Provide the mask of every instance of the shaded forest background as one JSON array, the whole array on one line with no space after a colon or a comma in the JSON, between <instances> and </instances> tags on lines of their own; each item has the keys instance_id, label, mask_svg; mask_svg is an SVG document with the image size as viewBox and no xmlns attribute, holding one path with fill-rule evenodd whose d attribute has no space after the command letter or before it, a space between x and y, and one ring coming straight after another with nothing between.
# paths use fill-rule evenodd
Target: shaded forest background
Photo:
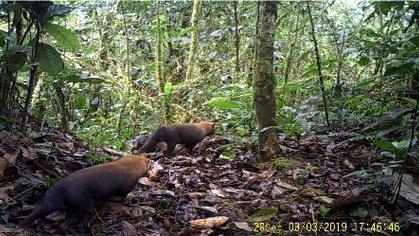
<instances>
[{"instance_id":1,"label":"shaded forest background","mask_svg":"<svg viewBox=\"0 0 419 236\"><path fill-rule=\"evenodd\" d=\"M43 10L41 5L34 10L24 4L3 3L1 40L2 48L2 111L22 110L53 126L60 127L97 146L109 146L126 151L128 140L163 123L178 123L204 119L217 119L221 121L220 132L228 133L236 143L255 141L257 124L252 106L252 81L255 75L255 41L260 22L260 2L213 2L155 1L133 2L69 2L44 15L40 27L35 27L34 20ZM380 138L396 130L399 141L409 138L409 117L415 109L418 87L418 49L417 18L418 2L360 2L357 6L333 2L310 3L311 11L308 15L307 3L279 2L274 47L274 75L278 131L297 136L312 130L324 130L352 126L379 133ZM322 101L318 61L321 65L325 101ZM194 4L198 4L195 25L190 24ZM313 42L313 34L317 40L319 58L317 62ZM28 46L34 43L38 44L36 57ZM329 116L326 122L323 103L326 102ZM197 47L191 56L194 36L197 40Z\"/></svg>"}]
</instances>

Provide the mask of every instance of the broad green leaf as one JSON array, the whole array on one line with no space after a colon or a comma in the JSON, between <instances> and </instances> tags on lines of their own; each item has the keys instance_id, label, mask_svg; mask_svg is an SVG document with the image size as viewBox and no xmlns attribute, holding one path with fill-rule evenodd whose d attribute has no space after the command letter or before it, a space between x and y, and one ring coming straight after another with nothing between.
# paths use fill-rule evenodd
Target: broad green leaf
<instances>
[{"instance_id":1,"label":"broad green leaf","mask_svg":"<svg viewBox=\"0 0 419 236\"><path fill-rule=\"evenodd\" d=\"M164 88L164 92L166 95L170 95L172 92L173 86L170 82L166 82L168 83L165 83Z\"/></svg>"},{"instance_id":2,"label":"broad green leaf","mask_svg":"<svg viewBox=\"0 0 419 236\"><path fill-rule=\"evenodd\" d=\"M415 45L417 47L419 47L419 35L416 35L412 37L408 40Z\"/></svg>"},{"instance_id":3,"label":"broad green leaf","mask_svg":"<svg viewBox=\"0 0 419 236\"><path fill-rule=\"evenodd\" d=\"M374 139L373 142L377 147L385 151L395 151L395 146L393 146L393 144L387 141L379 139Z\"/></svg>"},{"instance_id":4,"label":"broad green leaf","mask_svg":"<svg viewBox=\"0 0 419 236\"><path fill-rule=\"evenodd\" d=\"M236 156L236 154L232 151L227 150L223 152L222 152L219 157L222 159L233 160Z\"/></svg>"},{"instance_id":5,"label":"broad green leaf","mask_svg":"<svg viewBox=\"0 0 419 236\"><path fill-rule=\"evenodd\" d=\"M241 106L239 103L232 101L231 102L228 98L222 97L217 97L219 98L214 98L209 101L208 104L213 107L215 108L224 110L237 109L241 108Z\"/></svg>"},{"instance_id":6,"label":"broad green leaf","mask_svg":"<svg viewBox=\"0 0 419 236\"><path fill-rule=\"evenodd\" d=\"M367 65L370 61L368 57L362 56L364 57L362 57L358 60L358 64L361 66L363 66Z\"/></svg>"},{"instance_id":7,"label":"broad green leaf","mask_svg":"<svg viewBox=\"0 0 419 236\"><path fill-rule=\"evenodd\" d=\"M63 69L63 62L60 54L56 49L49 45L41 43L39 43L38 48L38 58L40 67L42 70L47 72L51 74L56 74L62 71Z\"/></svg>"},{"instance_id":8,"label":"broad green leaf","mask_svg":"<svg viewBox=\"0 0 419 236\"><path fill-rule=\"evenodd\" d=\"M275 217L277 214L278 210L274 208L262 208L255 213L250 216L250 220L252 221L259 222L268 220L271 218Z\"/></svg>"},{"instance_id":9,"label":"broad green leaf","mask_svg":"<svg viewBox=\"0 0 419 236\"><path fill-rule=\"evenodd\" d=\"M57 41L58 45L59 45L64 48L72 51L76 51L80 49L80 43L77 35L72 31L62 26L55 24L49 24L47 27L47 32Z\"/></svg>"}]
</instances>

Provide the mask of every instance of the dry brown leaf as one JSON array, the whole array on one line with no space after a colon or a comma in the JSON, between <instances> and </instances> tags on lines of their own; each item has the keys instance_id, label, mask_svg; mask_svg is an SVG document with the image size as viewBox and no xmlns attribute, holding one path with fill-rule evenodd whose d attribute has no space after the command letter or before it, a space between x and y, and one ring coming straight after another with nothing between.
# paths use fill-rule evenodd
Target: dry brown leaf
<instances>
[{"instance_id":1,"label":"dry brown leaf","mask_svg":"<svg viewBox=\"0 0 419 236\"><path fill-rule=\"evenodd\" d=\"M201 219L189 221L189 223L193 226L200 228L210 228L217 227L224 224L225 223L229 220L229 217L223 216L219 216L215 217L212 217Z\"/></svg>"},{"instance_id":2,"label":"dry brown leaf","mask_svg":"<svg viewBox=\"0 0 419 236\"><path fill-rule=\"evenodd\" d=\"M12 185L7 185L9 186L1 187L0 190L0 203L10 200L10 198L8 194L7 193L8 190L13 190L14 188L14 186Z\"/></svg>"},{"instance_id":3,"label":"dry brown leaf","mask_svg":"<svg viewBox=\"0 0 419 236\"><path fill-rule=\"evenodd\" d=\"M122 231L124 236L134 236L138 235L138 234L135 227L133 225L126 221L123 221L122 224Z\"/></svg>"},{"instance_id":4,"label":"dry brown leaf","mask_svg":"<svg viewBox=\"0 0 419 236\"><path fill-rule=\"evenodd\" d=\"M219 197L225 198L227 197L227 193L224 191L220 189L211 189L211 193L212 193Z\"/></svg>"},{"instance_id":5,"label":"dry brown leaf","mask_svg":"<svg viewBox=\"0 0 419 236\"><path fill-rule=\"evenodd\" d=\"M320 189L311 188L313 187L307 187L309 188L305 188L301 190L301 195L308 197L310 197L323 196L327 194L322 190Z\"/></svg>"},{"instance_id":6,"label":"dry brown leaf","mask_svg":"<svg viewBox=\"0 0 419 236\"><path fill-rule=\"evenodd\" d=\"M163 170L163 166L156 162L153 162L151 166L151 168L148 172L148 175L150 179L158 179L158 175L161 170Z\"/></svg>"},{"instance_id":7,"label":"dry brown leaf","mask_svg":"<svg viewBox=\"0 0 419 236\"><path fill-rule=\"evenodd\" d=\"M56 146L57 147L61 149L69 150L74 149L74 143L57 143Z\"/></svg>"},{"instance_id":8,"label":"dry brown leaf","mask_svg":"<svg viewBox=\"0 0 419 236\"><path fill-rule=\"evenodd\" d=\"M14 165L16 161L17 157L17 156L16 152L15 154L9 154L7 153L2 157L7 160L10 165Z\"/></svg>"},{"instance_id":9,"label":"dry brown leaf","mask_svg":"<svg viewBox=\"0 0 419 236\"><path fill-rule=\"evenodd\" d=\"M297 187L281 181L282 180L279 180L275 183L280 187L281 187L291 190L298 190L298 188Z\"/></svg>"},{"instance_id":10,"label":"dry brown leaf","mask_svg":"<svg viewBox=\"0 0 419 236\"><path fill-rule=\"evenodd\" d=\"M37 158L38 158L38 154L37 150L36 150L32 148L25 148L21 146L20 148L21 150L22 156L27 159L33 160Z\"/></svg>"},{"instance_id":11,"label":"dry brown leaf","mask_svg":"<svg viewBox=\"0 0 419 236\"><path fill-rule=\"evenodd\" d=\"M253 230L248 224L247 222L233 222L233 223L237 228L250 232L254 231Z\"/></svg>"},{"instance_id":12,"label":"dry brown leaf","mask_svg":"<svg viewBox=\"0 0 419 236\"><path fill-rule=\"evenodd\" d=\"M266 179L272 177L276 172L276 170L272 169L270 170L265 171L260 174L259 173L259 178Z\"/></svg>"},{"instance_id":13,"label":"dry brown leaf","mask_svg":"<svg viewBox=\"0 0 419 236\"><path fill-rule=\"evenodd\" d=\"M3 176L6 169L8 165L8 161L6 159L2 158L0 158L0 176Z\"/></svg>"},{"instance_id":14,"label":"dry brown leaf","mask_svg":"<svg viewBox=\"0 0 419 236\"><path fill-rule=\"evenodd\" d=\"M154 186L158 183L152 181L147 177L142 177L140 178L139 178L138 182L143 185L148 186Z\"/></svg>"},{"instance_id":15,"label":"dry brown leaf","mask_svg":"<svg viewBox=\"0 0 419 236\"><path fill-rule=\"evenodd\" d=\"M335 199L325 196L316 196L318 197L313 197L313 199L329 204L332 204L334 200Z\"/></svg>"},{"instance_id":16,"label":"dry brown leaf","mask_svg":"<svg viewBox=\"0 0 419 236\"><path fill-rule=\"evenodd\" d=\"M187 194L189 198L193 199L194 198L203 198L207 195L205 193L201 192L192 192Z\"/></svg>"},{"instance_id":17,"label":"dry brown leaf","mask_svg":"<svg viewBox=\"0 0 419 236\"><path fill-rule=\"evenodd\" d=\"M201 206L197 208L202 209L213 213L216 214L218 213L218 211L215 207L205 206Z\"/></svg>"}]
</instances>

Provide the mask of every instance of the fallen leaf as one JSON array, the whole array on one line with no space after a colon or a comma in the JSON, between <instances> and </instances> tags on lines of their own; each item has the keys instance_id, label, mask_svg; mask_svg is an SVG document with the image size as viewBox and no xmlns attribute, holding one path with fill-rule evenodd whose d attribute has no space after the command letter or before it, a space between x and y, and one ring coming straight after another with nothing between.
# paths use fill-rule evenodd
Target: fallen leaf
<instances>
[{"instance_id":1,"label":"fallen leaf","mask_svg":"<svg viewBox=\"0 0 419 236\"><path fill-rule=\"evenodd\" d=\"M16 161L17 157L17 156L16 152L15 154L9 154L7 153L2 157L7 160L10 165L14 165Z\"/></svg>"},{"instance_id":2,"label":"fallen leaf","mask_svg":"<svg viewBox=\"0 0 419 236\"><path fill-rule=\"evenodd\" d=\"M205 206L201 206L197 208L202 209L213 213L216 214L218 213L218 211L215 207Z\"/></svg>"},{"instance_id":3,"label":"fallen leaf","mask_svg":"<svg viewBox=\"0 0 419 236\"><path fill-rule=\"evenodd\" d=\"M189 223L193 226L200 228L211 228L216 227L222 225L228 221L229 219L229 217L223 216L218 216L216 217L212 217L201 219L200 219L189 221Z\"/></svg>"},{"instance_id":4,"label":"fallen leaf","mask_svg":"<svg viewBox=\"0 0 419 236\"><path fill-rule=\"evenodd\" d=\"M320 189L314 189L316 188L307 187L309 188L305 188L301 190L301 195L308 197L310 197L323 196L327 194L322 190Z\"/></svg>"},{"instance_id":5,"label":"fallen leaf","mask_svg":"<svg viewBox=\"0 0 419 236\"><path fill-rule=\"evenodd\" d=\"M2 158L0 158L0 176L3 176L6 169L8 165L8 161L6 159Z\"/></svg>"},{"instance_id":6,"label":"fallen leaf","mask_svg":"<svg viewBox=\"0 0 419 236\"><path fill-rule=\"evenodd\" d=\"M318 197L313 197L313 199L329 204L332 204L334 200L335 199L325 196L316 196Z\"/></svg>"},{"instance_id":7,"label":"fallen leaf","mask_svg":"<svg viewBox=\"0 0 419 236\"><path fill-rule=\"evenodd\" d=\"M142 177L140 178L139 178L138 182L143 185L148 186L154 186L158 183L152 181L147 177Z\"/></svg>"},{"instance_id":8,"label":"fallen leaf","mask_svg":"<svg viewBox=\"0 0 419 236\"><path fill-rule=\"evenodd\" d=\"M237 228L250 232L254 231L253 230L248 224L249 223L243 222L233 222L233 223Z\"/></svg>"},{"instance_id":9,"label":"fallen leaf","mask_svg":"<svg viewBox=\"0 0 419 236\"><path fill-rule=\"evenodd\" d=\"M8 190L13 190L14 188L13 184L8 186L2 187L0 189L0 202L4 202L10 200L10 198L8 194L7 193Z\"/></svg>"},{"instance_id":10,"label":"fallen leaf","mask_svg":"<svg viewBox=\"0 0 419 236\"><path fill-rule=\"evenodd\" d=\"M279 180L275 183L280 187L281 187L291 190L298 190L298 188L297 187L281 181L282 180Z\"/></svg>"},{"instance_id":11,"label":"fallen leaf","mask_svg":"<svg viewBox=\"0 0 419 236\"><path fill-rule=\"evenodd\" d=\"M158 179L158 175L161 170L163 170L163 166L156 162L152 162L151 168L148 172L148 175L150 179Z\"/></svg>"},{"instance_id":12,"label":"fallen leaf","mask_svg":"<svg viewBox=\"0 0 419 236\"><path fill-rule=\"evenodd\" d=\"M122 224L122 231L124 236L134 236L138 235L138 234L134 226L128 222L127 221L123 221Z\"/></svg>"},{"instance_id":13,"label":"fallen leaf","mask_svg":"<svg viewBox=\"0 0 419 236\"><path fill-rule=\"evenodd\" d=\"M226 198L227 196L227 194L225 193L226 192L220 189L211 189L211 193L212 193L219 197Z\"/></svg>"}]
</instances>

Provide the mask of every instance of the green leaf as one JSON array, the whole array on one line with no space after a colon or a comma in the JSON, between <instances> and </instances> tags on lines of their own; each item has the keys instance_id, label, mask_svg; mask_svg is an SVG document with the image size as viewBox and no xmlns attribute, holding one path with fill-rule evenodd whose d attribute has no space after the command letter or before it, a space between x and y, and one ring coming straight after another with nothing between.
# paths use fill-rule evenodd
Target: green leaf
<instances>
[{"instance_id":1,"label":"green leaf","mask_svg":"<svg viewBox=\"0 0 419 236\"><path fill-rule=\"evenodd\" d=\"M274 208L262 208L255 213L250 216L250 220L255 222L259 222L268 220L271 218L275 217L277 214L278 210Z\"/></svg>"},{"instance_id":2,"label":"green leaf","mask_svg":"<svg viewBox=\"0 0 419 236\"><path fill-rule=\"evenodd\" d=\"M225 150L227 151L222 152L219 157L222 159L233 160L236 156L235 152L229 150Z\"/></svg>"},{"instance_id":3,"label":"green leaf","mask_svg":"<svg viewBox=\"0 0 419 236\"><path fill-rule=\"evenodd\" d=\"M170 82L166 82L168 83L165 83L164 88L164 92L166 95L170 95L172 92L173 86Z\"/></svg>"},{"instance_id":4,"label":"green leaf","mask_svg":"<svg viewBox=\"0 0 419 236\"><path fill-rule=\"evenodd\" d=\"M85 108L86 102L87 104L86 97L84 96L77 96L75 99L75 106L77 109L81 109Z\"/></svg>"},{"instance_id":5,"label":"green leaf","mask_svg":"<svg viewBox=\"0 0 419 236\"><path fill-rule=\"evenodd\" d=\"M86 83L93 84L97 84L105 82L104 80L97 77L90 77L82 78L81 76L74 74L67 76L62 79L68 82L79 83L85 82Z\"/></svg>"},{"instance_id":6,"label":"green leaf","mask_svg":"<svg viewBox=\"0 0 419 236\"><path fill-rule=\"evenodd\" d=\"M358 60L358 64L361 66L363 66L367 65L370 61L368 57L362 56L364 57L362 57Z\"/></svg>"},{"instance_id":7,"label":"green leaf","mask_svg":"<svg viewBox=\"0 0 419 236\"><path fill-rule=\"evenodd\" d=\"M395 75L404 75L412 73L414 71L414 67L416 63L417 65L419 62L417 59L413 59L412 58L405 60L405 61L393 63L390 65L386 67L386 70L384 76Z\"/></svg>"},{"instance_id":8,"label":"green leaf","mask_svg":"<svg viewBox=\"0 0 419 236\"><path fill-rule=\"evenodd\" d=\"M387 141L379 139L374 139L373 142L377 147L385 151L387 151L394 152L395 150L395 146L393 146L393 144Z\"/></svg>"},{"instance_id":9,"label":"green leaf","mask_svg":"<svg viewBox=\"0 0 419 236\"><path fill-rule=\"evenodd\" d=\"M58 45L59 45L64 48L72 51L76 51L80 49L81 47L78 37L74 32L62 26L55 24L49 24L47 27L47 32L57 41Z\"/></svg>"},{"instance_id":10,"label":"green leaf","mask_svg":"<svg viewBox=\"0 0 419 236\"><path fill-rule=\"evenodd\" d=\"M4 47L5 43L5 39L6 39L7 32L6 32L2 30L0 30L0 47Z\"/></svg>"},{"instance_id":11,"label":"green leaf","mask_svg":"<svg viewBox=\"0 0 419 236\"><path fill-rule=\"evenodd\" d=\"M415 45L417 47L419 47L419 35L416 35L412 37L408 40Z\"/></svg>"},{"instance_id":12,"label":"green leaf","mask_svg":"<svg viewBox=\"0 0 419 236\"><path fill-rule=\"evenodd\" d=\"M361 207L358 208L354 210L350 213L350 216L361 218L365 218L368 214L368 211Z\"/></svg>"},{"instance_id":13,"label":"green leaf","mask_svg":"<svg viewBox=\"0 0 419 236\"><path fill-rule=\"evenodd\" d=\"M40 67L42 70L47 72L51 74L56 74L62 71L63 69L63 62L60 54L56 49L49 45L41 43L39 43L38 48L38 58Z\"/></svg>"},{"instance_id":14,"label":"green leaf","mask_svg":"<svg viewBox=\"0 0 419 236\"><path fill-rule=\"evenodd\" d=\"M237 109L241 108L241 105L238 103L233 101L229 101L229 99L224 97L217 97L219 98L214 98L209 101L208 104L213 107L219 109L224 110Z\"/></svg>"},{"instance_id":15,"label":"green leaf","mask_svg":"<svg viewBox=\"0 0 419 236\"><path fill-rule=\"evenodd\" d=\"M17 45L17 46L12 47L8 50L4 52L0 59L1 62L5 62L6 69L10 72L16 72L26 63L27 59L27 52L31 49L30 47Z\"/></svg>"}]
</instances>

